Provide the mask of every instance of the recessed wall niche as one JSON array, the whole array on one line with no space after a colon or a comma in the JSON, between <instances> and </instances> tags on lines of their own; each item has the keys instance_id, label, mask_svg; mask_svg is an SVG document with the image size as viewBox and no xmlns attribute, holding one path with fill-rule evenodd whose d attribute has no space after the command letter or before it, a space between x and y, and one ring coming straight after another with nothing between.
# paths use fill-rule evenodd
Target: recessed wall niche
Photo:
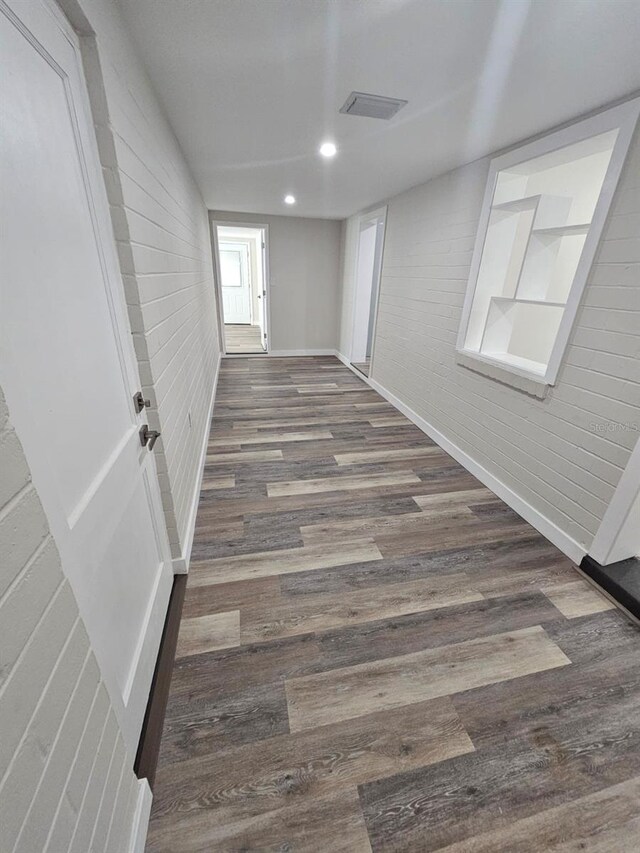
<instances>
[{"instance_id":1,"label":"recessed wall niche","mask_svg":"<svg viewBox=\"0 0 640 853\"><path fill-rule=\"evenodd\" d=\"M565 348L640 109L640 99L633 100L492 160L476 242L457 349L468 356L548 384L553 384Z\"/></svg>"}]
</instances>

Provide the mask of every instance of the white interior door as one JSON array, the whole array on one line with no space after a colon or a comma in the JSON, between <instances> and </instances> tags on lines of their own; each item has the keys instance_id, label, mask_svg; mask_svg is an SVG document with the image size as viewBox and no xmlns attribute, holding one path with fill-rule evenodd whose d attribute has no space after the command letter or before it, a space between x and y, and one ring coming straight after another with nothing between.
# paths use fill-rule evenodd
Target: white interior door
<instances>
[{"instance_id":1,"label":"white interior door","mask_svg":"<svg viewBox=\"0 0 640 853\"><path fill-rule=\"evenodd\" d=\"M251 297L249 275L249 265L248 248L246 244L220 242L219 246L224 322L228 324L251 324Z\"/></svg>"},{"instance_id":2,"label":"white interior door","mask_svg":"<svg viewBox=\"0 0 640 853\"><path fill-rule=\"evenodd\" d=\"M360 225L356 259L351 362L356 363L368 361L372 354L374 331L384 243L386 216L386 209L362 219Z\"/></svg>"},{"instance_id":3,"label":"white interior door","mask_svg":"<svg viewBox=\"0 0 640 853\"><path fill-rule=\"evenodd\" d=\"M375 255L377 231L376 221L365 224L360 231L359 237L355 283L355 302L352 351L352 362L364 362L367 354L367 343L369 319L375 262Z\"/></svg>"},{"instance_id":4,"label":"white interior door","mask_svg":"<svg viewBox=\"0 0 640 853\"><path fill-rule=\"evenodd\" d=\"M0 0L0 36L3 71L1 166L2 272L0 283L0 379L13 420L107 686L129 750L135 754L172 584L171 564L153 454L140 443L139 431L145 416L136 414L132 399L140 384L127 316L76 36L51 0Z\"/></svg>"}]
</instances>

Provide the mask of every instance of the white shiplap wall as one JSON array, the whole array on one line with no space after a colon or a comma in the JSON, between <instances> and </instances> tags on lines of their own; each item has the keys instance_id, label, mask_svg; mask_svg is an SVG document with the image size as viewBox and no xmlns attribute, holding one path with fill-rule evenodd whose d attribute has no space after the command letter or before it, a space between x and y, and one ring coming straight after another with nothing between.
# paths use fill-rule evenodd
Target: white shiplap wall
<instances>
[{"instance_id":1,"label":"white shiplap wall","mask_svg":"<svg viewBox=\"0 0 640 853\"><path fill-rule=\"evenodd\" d=\"M52 853L98 851L116 853L129 849L135 823L140 785L133 772L133 758L128 755L72 592L66 579L19 441L9 421L9 415L0 388L0 552L2 556L0 570L0 850L18 853Z\"/></svg>"},{"instance_id":2,"label":"white shiplap wall","mask_svg":"<svg viewBox=\"0 0 640 853\"><path fill-rule=\"evenodd\" d=\"M172 130L161 110L146 75L128 38L116 4L105 0L80 0L80 5L97 40L83 39L83 49L100 151L109 198L144 395L151 399L152 407L147 410L150 426L161 430L162 436L155 450L172 553L177 565L189 554L203 445L209 428L208 419L219 355L211 250L207 212Z\"/></svg>"},{"instance_id":3,"label":"white shiplap wall","mask_svg":"<svg viewBox=\"0 0 640 853\"><path fill-rule=\"evenodd\" d=\"M631 147L556 386L542 401L456 364L455 344L489 164L488 159L465 166L389 200L387 226L372 378L499 481L582 550L588 550L640 430L640 136L637 132ZM344 301L353 298L349 269L343 282L343 324L350 316ZM341 352L348 356L350 330L341 329ZM612 429L611 421L632 426Z\"/></svg>"}]
</instances>

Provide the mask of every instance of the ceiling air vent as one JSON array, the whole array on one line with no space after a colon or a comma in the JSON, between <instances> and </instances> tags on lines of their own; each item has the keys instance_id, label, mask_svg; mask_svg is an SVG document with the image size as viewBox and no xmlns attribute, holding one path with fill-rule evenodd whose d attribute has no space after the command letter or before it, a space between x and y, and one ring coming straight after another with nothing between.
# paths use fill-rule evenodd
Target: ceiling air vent
<instances>
[{"instance_id":1,"label":"ceiling air vent","mask_svg":"<svg viewBox=\"0 0 640 853\"><path fill-rule=\"evenodd\" d=\"M391 98L375 95L357 92L352 92L339 112L350 115L361 116L379 119L389 120L404 106L408 103L406 100Z\"/></svg>"}]
</instances>

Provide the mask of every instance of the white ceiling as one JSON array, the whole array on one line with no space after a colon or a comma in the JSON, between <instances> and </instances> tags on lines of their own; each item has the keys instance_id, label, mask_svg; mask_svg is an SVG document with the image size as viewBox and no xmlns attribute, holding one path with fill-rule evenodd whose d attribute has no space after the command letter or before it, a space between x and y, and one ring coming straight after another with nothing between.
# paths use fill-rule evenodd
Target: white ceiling
<instances>
[{"instance_id":1,"label":"white ceiling","mask_svg":"<svg viewBox=\"0 0 640 853\"><path fill-rule=\"evenodd\" d=\"M458 165L535 134L640 88L640 5L638 0L118 0L209 209L341 218ZM409 103L390 122L338 114L351 90L407 99ZM317 148L325 138L336 141L340 153L330 162L318 157ZM286 192L298 198L294 208L283 204Z\"/></svg>"}]
</instances>

